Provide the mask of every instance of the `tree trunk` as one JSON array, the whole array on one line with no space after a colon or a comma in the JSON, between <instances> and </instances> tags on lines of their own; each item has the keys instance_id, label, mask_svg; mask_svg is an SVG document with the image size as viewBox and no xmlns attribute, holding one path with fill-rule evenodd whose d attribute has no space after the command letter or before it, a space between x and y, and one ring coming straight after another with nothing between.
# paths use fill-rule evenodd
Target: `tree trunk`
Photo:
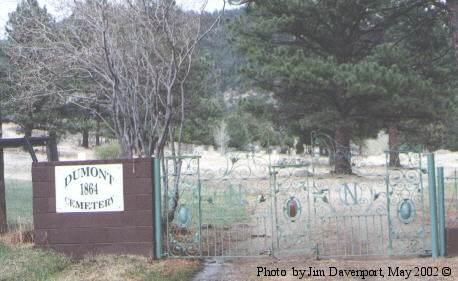
<instances>
[{"instance_id":1,"label":"tree trunk","mask_svg":"<svg viewBox=\"0 0 458 281\"><path fill-rule=\"evenodd\" d=\"M57 133L54 131L50 131L49 134L49 140L46 145L47 157L48 161L59 161L59 158L57 144Z\"/></svg>"},{"instance_id":2,"label":"tree trunk","mask_svg":"<svg viewBox=\"0 0 458 281\"><path fill-rule=\"evenodd\" d=\"M24 133L25 137L29 138L32 137L33 125L29 124L26 124L23 129L24 131Z\"/></svg>"},{"instance_id":3,"label":"tree trunk","mask_svg":"<svg viewBox=\"0 0 458 281\"><path fill-rule=\"evenodd\" d=\"M451 22L453 38L453 44L455 55L455 59L458 63L458 0L447 0L448 9L451 15Z\"/></svg>"},{"instance_id":4,"label":"tree trunk","mask_svg":"<svg viewBox=\"0 0 458 281\"><path fill-rule=\"evenodd\" d=\"M6 192L4 176L4 161L3 148L0 148L0 234L6 232L7 230L7 225L6 206ZM1 111L0 114L0 140L2 137L2 120Z\"/></svg>"},{"instance_id":5,"label":"tree trunk","mask_svg":"<svg viewBox=\"0 0 458 281\"><path fill-rule=\"evenodd\" d=\"M96 122L96 128L95 143L96 146L100 146L100 122L98 119Z\"/></svg>"},{"instance_id":6,"label":"tree trunk","mask_svg":"<svg viewBox=\"0 0 458 281\"><path fill-rule=\"evenodd\" d=\"M89 131L86 129L84 129L82 133L82 147L87 148L85 149L89 148Z\"/></svg>"},{"instance_id":7,"label":"tree trunk","mask_svg":"<svg viewBox=\"0 0 458 281\"><path fill-rule=\"evenodd\" d=\"M131 159L133 158L133 154L132 145L127 135L125 135L118 138L119 143L121 147L121 157L124 159Z\"/></svg>"},{"instance_id":8,"label":"tree trunk","mask_svg":"<svg viewBox=\"0 0 458 281\"><path fill-rule=\"evenodd\" d=\"M335 156L336 158L335 154L336 155L334 150L335 149L331 148L329 150L329 166L335 166L335 159L336 161Z\"/></svg>"},{"instance_id":9,"label":"tree trunk","mask_svg":"<svg viewBox=\"0 0 458 281\"><path fill-rule=\"evenodd\" d=\"M28 138L32 137L32 133L33 127L31 124L25 124L23 127L24 136ZM25 145L21 148L25 151L28 151L28 147Z\"/></svg>"},{"instance_id":10,"label":"tree trunk","mask_svg":"<svg viewBox=\"0 0 458 281\"><path fill-rule=\"evenodd\" d=\"M340 125L335 131L335 151L336 149L335 158L335 165L334 174L352 174L351 162L350 147L350 134L346 128Z\"/></svg>"},{"instance_id":11,"label":"tree trunk","mask_svg":"<svg viewBox=\"0 0 458 281\"><path fill-rule=\"evenodd\" d=\"M388 143L390 152L389 166L392 167L401 167L400 163L398 142L397 138L398 134L398 130L396 125L391 123L388 129L388 136L389 138Z\"/></svg>"},{"instance_id":12,"label":"tree trunk","mask_svg":"<svg viewBox=\"0 0 458 281\"><path fill-rule=\"evenodd\" d=\"M300 141L296 144L295 149L296 147L296 154L299 155L304 154L304 143L301 141Z\"/></svg>"}]
</instances>

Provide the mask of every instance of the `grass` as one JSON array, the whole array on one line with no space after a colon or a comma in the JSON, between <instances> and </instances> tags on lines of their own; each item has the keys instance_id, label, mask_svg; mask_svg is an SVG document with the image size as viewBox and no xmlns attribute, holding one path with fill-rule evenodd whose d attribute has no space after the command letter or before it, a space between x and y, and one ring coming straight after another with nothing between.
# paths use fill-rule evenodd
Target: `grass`
<instances>
[{"instance_id":1,"label":"grass","mask_svg":"<svg viewBox=\"0 0 458 281\"><path fill-rule=\"evenodd\" d=\"M249 222L249 216L247 206L248 204L248 200L256 202L257 197L246 193L231 184L220 182L217 185L213 183L211 184L205 182L201 192L201 204L202 224L210 224L215 227L229 227L234 223ZM198 222L199 206L199 197L197 192L198 188L193 182L186 182L183 186L189 188L180 194L179 204L187 207L193 217L194 224ZM169 191L169 196L173 196L173 193Z\"/></svg>"},{"instance_id":2,"label":"grass","mask_svg":"<svg viewBox=\"0 0 458 281\"><path fill-rule=\"evenodd\" d=\"M67 258L61 255L48 251L34 250L30 245L12 246L13 245L0 244L0 264L2 265L0 268L0 280L25 280L23 281L32 280L48 280L56 273L61 271L70 265L71 261Z\"/></svg>"},{"instance_id":3,"label":"grass","mask_svg":"<svg viewBox=\"0 0 458 281\"><path fill-rule=\"evenodd\" d=\"M124 280L141 281L145 280L158 281L182 281L191 280L201 268L200 262L187 260L166 260L158 262L150 262L146 257L130 256L89 256L81 260L76 261L55 252L35 249L30 245L18 245L4 244L0 243L0 280L36 281L47 280L72 281L83 280L88 281L95 280L100 281L107 280Z\"/></svg>"},{"instance_id":4,"label":"grass","mask_svg":"<svg viewBox=\"0 0 458 281\"><path fill-rule=\"evenodd\" d=\"M166 261L150 265L146 265L141 263L137 263L133 269L128 270L128 275L136 280L163 280L172 281L191 280L197 273L201 268L200 264L196 261L184 260L166 260Z\"/></svg>"},{"instance_id":5,"label":"grass","mask_svg":"<svg viewBox=\"0 0 458 281\"><path fill-rule=\"evenodd\" d=\"M146 257L126 256L104 256L88 257L78 261L74 261L69 258L55 252L36 249L31 245L2 243L2 241L8 241L8 235L0 239L0 281L19 281L63 280L67 281L80 280L133 280L181 281L190 280L201 268L200 263L193 261L171 260L150 263ZM32 185L30 181L6 180L7 217L10 231L25 230L32 229Z\"/></svg>"},{"instance_id":6,"label":"grass","mask_svg":"<svg viewBox=\"0 0 458 281\"><path fill-rule=\"evenodd\" d=\"M118 143L114 142L106 144L94 148L94 152L96 159L100 160L104 160L117 159L121 157L121 149Z\"/></svg>"},{"instance_id":7,"label":"grass","mask_svg":"<svg viewBox=\"0 0 458 281\"><path fill-rule=\"evenodd\" d=\"M32 184L30 181L18 180L10 180L6 179L6 193L7 215L8 224L11 230L22 228L30 229L32 225L33 221L32 214L33 216L32 205Z\"/></svg>"}]
</instances>

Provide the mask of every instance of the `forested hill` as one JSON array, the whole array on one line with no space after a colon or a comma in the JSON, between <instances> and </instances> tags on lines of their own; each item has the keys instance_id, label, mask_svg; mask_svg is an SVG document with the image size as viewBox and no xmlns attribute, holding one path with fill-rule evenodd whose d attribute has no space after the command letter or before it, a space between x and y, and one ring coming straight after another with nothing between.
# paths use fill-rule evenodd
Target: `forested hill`
<instances>
[{"instance_id":1,"label":"forested hill","mask_svg":"<svg viewBox=\"0 0 458 281\"><path fill-rule=\"evenodd\" d=\"M393 1L344 1L336 6L334 1L283 1L281 8L269 1L258 1L243 8L226 11L219 22L214 23L221 13L198 13L170 5L157 5L164 10L162 19L150 15L152 10L128 5L98 5L93 1L84 1L72 8L75 15L62 21L56 19L34 0L20 2L16 11L10 14L5 42L0 42L0 86L3 116L11 116L27 135L37 129L56 131L59 135L81 133L85 148L91 135L102 136L116 140L121 146L124 156L131 157L134 151L140 155L161 154L168 143L180 142L210 145L242 150L252 147L280 146L286 150L303 151L303 144L311 144L311 133L317 131L326 134L344 150L341 155L350 153L350 143L362 143L382 131L390 132L392 151L405 144L414 149L457 149L457 69L453 59L450 19L447 11L426 1L406 6L393 5ZM173 23L173 32L155 27ZM104 37L99 35L107 23L110 27ZM340 172L349 173L350 168L347 162ZM100 15L106 16L105 21L93 21ZM175 61L177 52L181 55L179 65Z\"/></svg>"},{"instance_id":2,"label":"forested hill","mask_svg":"<svg viewBox=\"0 0 458 281\"><path fill-rule=\"evenodd\" d=\"M230 26L231 22L243 12L243 9L236 9L232 10L227 10L219 23L211 33L201 41L199 48L199 54L205 56L210 60L213 65L212 70L218 81L218 87L220 94L232 89L237 89L241 90L246 88L247 79L245 79L240 75L240 71L242 63L242 58L236 54L231 44L231 39ZM219 15L216 13L207 13L207 24L211 23Z\"/></svg>"}]
</instances>

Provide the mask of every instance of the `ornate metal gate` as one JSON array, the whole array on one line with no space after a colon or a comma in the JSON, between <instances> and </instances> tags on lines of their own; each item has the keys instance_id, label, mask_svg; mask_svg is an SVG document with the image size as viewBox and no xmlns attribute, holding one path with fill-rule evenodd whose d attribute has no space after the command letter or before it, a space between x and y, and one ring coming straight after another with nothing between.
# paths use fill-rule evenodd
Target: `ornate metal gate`
<instances>
[{"instance_id":1,"label":"ornate metal gate","mask_svg":"<svg viewBox=\"0 0 458 281\"><path fill-rule=\"evenodd\" d=\"M312 254L313 244L311 238L313 234L312 224L313 220L312 202L313 198L310 183L310 164L298 163L284 163L272 165L270 170L271 180L272 203L274 226L272 237L274 237L272 247L274 255L278 257L288 255L308 255Z\"/></svg>"},{"instance_id":2,"label":"ornate metal gate","mask_svg":"<svg viewBox=\"0 0 458 281\"><path fill-rule=\"evenodd\" d=\"M270 183L268 157L249 153L237 153L225 155L224 162L210 160L206 163L202 163L200 157L165 158L164 184L165 188L165 209L167 230L165 247L165 251L168 256L197 256L252 257L267 256L271 254L272 224Z\"/></svg>"},{"instance_id":3,"label":"ornate metal gate","mask_svg":"<svg viewBox=\"0 0 458 281\"><path fill-rule=\"evenodd\" d=\"M414 255L412 254L424 255L430 253L430 249L429 224L429 219L425 204L427 193L423 185L423 176L427 172L422 165L422 155L418 153L403 151L399 152L399 165L389 166L390 151L386 153L386 165L387 207L389 228L389 248L390 254L399 255Z\"/></svg>"},{"instance_id":4,"label":"ornate metal gate","mask_svg":"<svg viewBox=\"0 0 458 281\"><path fill-rule=\"evenodd\" d=\"M226 155L224 162L216 159L202 159L197 156L164 159L163 180L165 194L163 215L166 228L164 252L167 256L207 257L211 256L228 257L259 257L272 255L279 257L293 255L327 257L383 255L414 255L425 254L428 250L427 218L425 214L421 159L421 155L417 153L399 152L400 165L390 166L388 162L380 165L373 165L364 158L352 156L351 160L355 176L336 176L329 172L329 167L319 155L306 160L276 159L267 154L235 153ZM387 151L386 162L390 155Z\"/></svg>"}]
</instances>

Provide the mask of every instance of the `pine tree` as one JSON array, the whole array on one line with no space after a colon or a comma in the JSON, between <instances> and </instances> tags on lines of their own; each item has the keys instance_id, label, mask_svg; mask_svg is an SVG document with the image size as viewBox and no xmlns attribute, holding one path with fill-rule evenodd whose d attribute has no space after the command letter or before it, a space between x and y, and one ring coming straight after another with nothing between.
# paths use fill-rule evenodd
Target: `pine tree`
<instances>
[{"instance_id":1,"label":"pine tree","mask_svg":"<svg viewBox=\"0 0 458 281\"><path fill-rule=\"evenodd\" d=\"M374 113L381 101L391 98L393 88L404 86L408 83L399 69L383 66L377 62L368 60L375 48L386 41L385 34L399 23L399 17L424 4L417 1L407 1L401 5L395 4L391 1L370 0L360 1L349 1L327 0L320 1L306 0L267 0L250 3L245 14L234 23L235 43L239 52L247 57L247 67L244 73L256 82L257 86L275 93L277 99L287 106L289 111L294 111L299 119L309 127L321 127L332 132L335 144L335 174L351 173L350 154L350 143L352 139L374 136L382 127Z\"/></svg>"},{"instance_id":2,"label":"pine tree","mask_svg":"<svg viewBox=\"0 0 458 281\"><path fill-rule=\"evenodd\" d=\"M49 32L54 28L55 24L51 15L47 12L46 7L40 7L37 0L22 0L18 5L16 10L9 15L9 20L6 27L7 41L5 46L5 50L11 65L11 70L9 74L9 84L11 88L12 97L10 100L13 111L14 121L22 126L26 136L30 137L33 129L37 128L42 129L49 129L58 119L55 114L57 105L56 98L49 94L54 85L50 82L56 80L56 73L60 72L52 67L52 62L56 54L50 50L47 38L43 32Z\"/></svg>"},{"instance_id":3,"label":"pine tree","mask_svg":"<svg viewBox=\"0 0 458 281\"><path fill-rule=\"evenodd\" d=\"M401 20L399 25L391 30L387 37L389 43L378 49L378 62L386 66L391 67L397 66L407 76L416 76L408 87L395 95L395 101L385 101L392 106L384 108L391 113L383 120L389 132L389 141L395 149L401 145L394 140L400 139L424 148L432 149L444 146L438 128L445 128L444 124L449 122L450 116L450 110L456 102L453 98L456 94L456 81L457 69L454 61L447 14L439 7L430 5L425 8L414 10ZM392 160L398 159L391 153L391 164L396 164Z\"/></svg>"}]
</instances>

